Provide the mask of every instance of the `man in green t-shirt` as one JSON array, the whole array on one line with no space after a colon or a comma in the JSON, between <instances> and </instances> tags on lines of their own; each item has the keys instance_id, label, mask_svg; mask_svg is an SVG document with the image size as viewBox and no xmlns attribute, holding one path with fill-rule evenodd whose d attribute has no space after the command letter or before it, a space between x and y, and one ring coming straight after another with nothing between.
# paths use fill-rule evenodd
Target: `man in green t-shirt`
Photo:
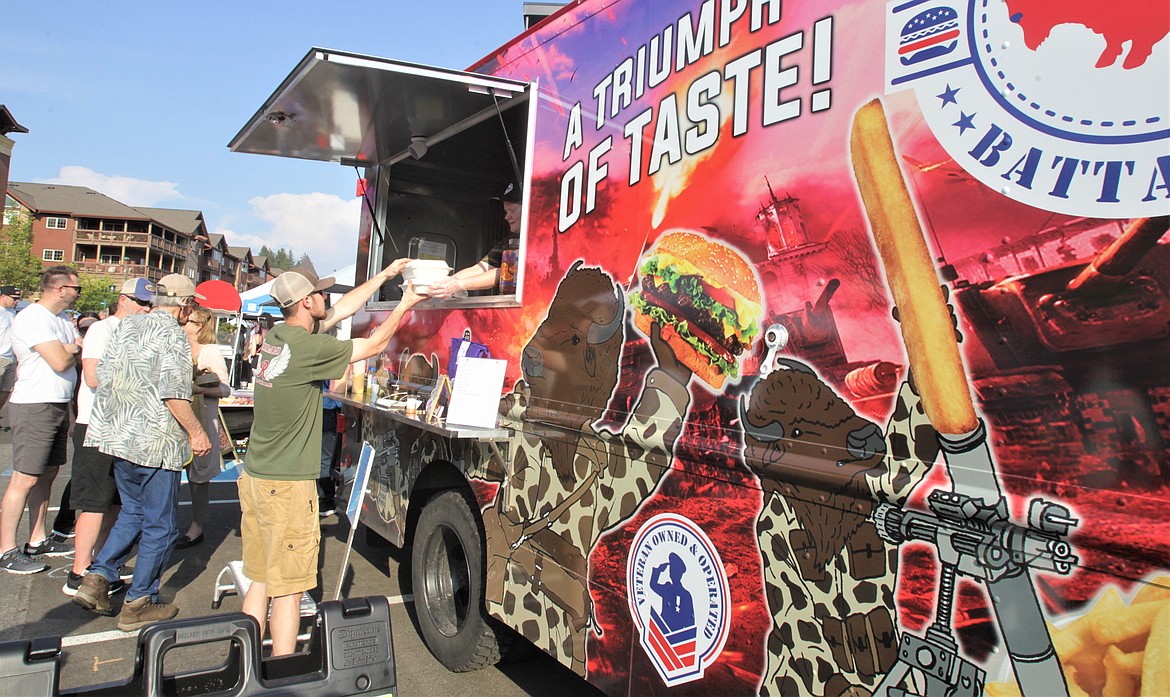
<instances>
[{"instance_id":1,"label":"man in green t-shirt","mask_svg":"<svg viewBox=\"0 0 1170 697\"><path fill-rule=\"evenodd\" d=\"M243 611L257 619L263 634L268 618L274 657L295 651L301 594L316 586L320 532L316 493L322 434L322 381L341 378L349 364L381 353L400 325L406 312L421 299L408 283L400 302L370 337L342 341L322 333L357 311L386 281L398 275L409 259L399 259L361 286L346 294L331 311L326 311L324 291L334 283L334 278L319 279L309 270L293 269L276 278L271 293L286 319L265 334L255 374L254 419L245 464L239 478L244 573L252 582L243 601Z\"/></svg>"}]
</instances>

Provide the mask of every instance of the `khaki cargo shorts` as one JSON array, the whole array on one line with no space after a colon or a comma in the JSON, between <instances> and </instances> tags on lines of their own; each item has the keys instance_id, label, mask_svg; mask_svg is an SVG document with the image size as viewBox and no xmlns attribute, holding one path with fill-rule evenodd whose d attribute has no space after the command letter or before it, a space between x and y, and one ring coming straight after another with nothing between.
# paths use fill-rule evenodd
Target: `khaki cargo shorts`
<instances>
[{"instance_id":1,"label":"khaki cargo shorts","mask_svg":"<svg viewBox=\"0 0 1170 697\"><path fill-rule=\"evenodd\" d=\"M243 548L244 573L251 581L266 584L266 594L271 597L279 597L311 590L317 586L318 557L320 534L316 480L290 481L258 479L241 469L238 480L239 496L241 508L241 533Z\"/></svg>"}]
</instances>

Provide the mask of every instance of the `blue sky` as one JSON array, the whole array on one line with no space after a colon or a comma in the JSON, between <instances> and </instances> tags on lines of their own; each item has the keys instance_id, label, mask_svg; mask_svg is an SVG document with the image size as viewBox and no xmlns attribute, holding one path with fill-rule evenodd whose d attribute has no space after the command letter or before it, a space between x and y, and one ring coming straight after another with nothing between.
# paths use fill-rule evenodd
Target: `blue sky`
<instances>
[{"instance_id":1,"label":"blue sky","mask_svg":"<svg viewBox=\"0 0 1170 697\"><path fill-rule=\"evenodd\" d=\"M263 2L207 0L177 3L152 1L21 3L7 7L0 36L0 101L30 133L14 135L11 180L85 185L131 205L203 210L210 231L226 234L232 245L284 247L309 253L320 273L353 263L359 210L354 171L335 164L231 153L226 145L313 45L462 70L521 32L523 0L387 0L359 3L294 0Z\"/></svg>"}]
</instances>

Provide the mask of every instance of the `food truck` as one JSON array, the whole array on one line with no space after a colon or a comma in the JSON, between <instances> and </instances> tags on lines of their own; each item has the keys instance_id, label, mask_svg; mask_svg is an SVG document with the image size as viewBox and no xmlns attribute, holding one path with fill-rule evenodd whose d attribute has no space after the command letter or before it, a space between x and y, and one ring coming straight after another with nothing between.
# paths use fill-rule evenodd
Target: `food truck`
<instances>
[{"instance_id":1,"label":"food truck","mask_svg":"<svg viewBox=\"0 0 1170 697\"><path fill-rule=\"evenodd\" d=\"M1170 239L1170 18L1164 1L1119 6L1052 0L705 0L583 0L569 5L463 72L314 47L231 141L232 150L311 159L355 167L363 183L357 282L404 255L467 269L511 235L497 199L511 185L523 193L513 285L418 304L380 361L389 388L346 393L345 463L367 442L377 454L361 520L375 534L410 550L417 623L428 647L450 670L472 670L500 661L518 634L609 694L924 695L1170 694ZM356 335L368 335L396 304L402 289L389 283L353 321ZM432 403L408 412L392 393L396 383ZM458 360L469 346L491 358Z\"/></svg>"}]
</instances>

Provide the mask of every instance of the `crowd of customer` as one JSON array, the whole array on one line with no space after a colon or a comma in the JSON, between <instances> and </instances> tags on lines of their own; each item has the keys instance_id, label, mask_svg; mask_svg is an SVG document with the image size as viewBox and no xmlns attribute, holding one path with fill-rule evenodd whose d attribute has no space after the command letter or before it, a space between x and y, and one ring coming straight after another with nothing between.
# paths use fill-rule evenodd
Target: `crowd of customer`
<instances>
[{"instance_id":1,"label":"crowd of customer","mask_svg":"<svg viewBox=\"0 0 1170 697\"><path fill-rule=\"evenodd\" d=\"M198 304L202 297L188 277L174 273L155 283L141 277L126 280L108 317L70 312L82 293L78 273L66 265L44 269L37 298L16 313L23 294L14 286L0 286L0 408L7 406L8 423L0 427L12 431L13 470L0 505L0 570L18 575L47 571L46 556L74 556L62 590L78 606L99 615L114 616L113 595L125 590L116 626L126 632L175 616L179 609L158 596L173 551L201 545L208 519L210 482L223 471L222 451L231 452L229 435L222 432L218 401L230 395L230 374L216 341L216 315ZM244 573L251 582L242 606L271 635L273 656L291 653L295 647L301 595L316 588L321 515L334 512L327 468L335 446L335 412L324 401L322 385L343 377L349 364L381 353L418 297L408 283L401 303L368 338L337 340L328 331L362 307L385 282L400 274L408 260L401 258L328 308L325 291L335 283L300 268L284 272L273 283L272 295L285 320L248 341L255 394L249 449L238 474ZM51 529L47 528L50 492L72 440L71 474ZM181 536L178 515L180 487L184 471L191 501L191 519ZM29 513L27 542L19 545L17 537L26 507ZM319 505L293 506L303 499Z\"/></svg>"}]
</instances>

